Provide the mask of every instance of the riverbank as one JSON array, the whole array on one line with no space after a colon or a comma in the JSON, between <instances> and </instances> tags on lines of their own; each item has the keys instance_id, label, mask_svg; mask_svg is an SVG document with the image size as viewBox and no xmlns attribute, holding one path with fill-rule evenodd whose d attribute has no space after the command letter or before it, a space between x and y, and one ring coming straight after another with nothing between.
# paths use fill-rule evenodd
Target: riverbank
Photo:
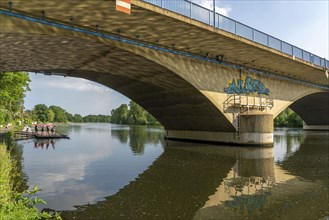
<instances>
[{"instance_id":1,"label":"riverbank","mask_svg":"<svg viewBox=\"0 0 329 220\"><path fill-rule=\"evenodd\" d=\"M36 186L30 191L28 190L21 193L15 191L15 186L13 182L15 175L17 175L15 160L12 159L8 150L6 146L0 144L0 193L1 191L0 200L0 220L23 219L61 219L57 213L53 216L45 212L39 212L35 205L41 203L46 203L43 201L34 195L40 190Z\"/></svg>"}]
</instances>

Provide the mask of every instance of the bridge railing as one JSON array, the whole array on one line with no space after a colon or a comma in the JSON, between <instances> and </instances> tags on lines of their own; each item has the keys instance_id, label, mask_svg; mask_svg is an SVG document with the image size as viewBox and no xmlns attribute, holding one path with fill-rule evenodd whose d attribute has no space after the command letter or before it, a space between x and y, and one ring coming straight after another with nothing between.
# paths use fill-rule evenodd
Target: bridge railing
<instances>
[{"instance_id":1,"label":"bridge railing","mask_svg":"<svg viewBox=\"0 0 329 220\"><path fill-rule=\"evenodd\" d=\"M213 11L194 3L187 0L178 0L174 1L166 0L142 0L160 7L180 14L190 18L204 23L209 25L214 26L219 29L223 30L266 46L311 63L320 67L329 68L329 61L293 45L248 26L218 13L213 14ZM213 21L215 16L215 22Z\"/></svg>"}]
</instances>

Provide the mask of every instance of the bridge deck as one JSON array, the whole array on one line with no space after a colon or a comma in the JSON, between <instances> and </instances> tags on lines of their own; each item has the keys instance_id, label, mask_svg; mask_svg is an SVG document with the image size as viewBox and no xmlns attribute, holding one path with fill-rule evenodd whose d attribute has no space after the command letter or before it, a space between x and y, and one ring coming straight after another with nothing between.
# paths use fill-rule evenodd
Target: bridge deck
<instances>
[{"instance_id":1,"label":"bridge deck","mask_svg":"<svg viewBox=\"0 0 329 220\"><path fill-rule=\"evenodd\" d=\"M203 23L153 5L142 1L133 0L132 11L131 15L124 14L115 10L115 1L82 1L76 0L56 2L57 1L39 1L33 0L29 1L17 0L13 2L13 11L18 10L33 16L40 17L43 9L47 19L52 19L66 23L70 23L70 18L74 17L73 24L92 29L95 29L95 25L99 24L100 30L109 33L120 34L121 36L152 43L157 43L162 46L184 51L194 54L202 55L215 58L216 55L224 55L224 61L257 69L263 71L277 74L325 86L329 86L329 82L325 75L324 68L294 57L244 38L213 27ZM8 3L3 1L0 3L1 9L8 9Z\"/></svg>"}]
</instances>

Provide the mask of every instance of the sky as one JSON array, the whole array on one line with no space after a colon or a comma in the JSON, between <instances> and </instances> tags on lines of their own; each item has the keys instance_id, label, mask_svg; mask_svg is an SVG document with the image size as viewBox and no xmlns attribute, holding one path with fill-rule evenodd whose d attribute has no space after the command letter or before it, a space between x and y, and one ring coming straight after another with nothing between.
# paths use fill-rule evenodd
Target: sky
<instances>
[{"instance_id":1,"label":"sky","mask_svg":"<svg viewBox=\"0 0 329 220\"><path fill-rule=\"evenodd\" d=\"M216 12L217 12L287 42L321 57L329 58L329 0L306 0L302 1L294 0L277 0L273 1L267 0L215 0ZM32 81L30 84L31 92L27 92L25 100L25 109L32 109L35 104L57 105L65 109L70 113L85 116L89 114L104 114L109 115L112 109L116 108L125 103L129 103L130 99L113 90L96 83L82 79L56 76L47 76L32 73L30 76ZM211 9L213 8L213 0L192 0L196 3Z\"/></svg>"}]
</instances>

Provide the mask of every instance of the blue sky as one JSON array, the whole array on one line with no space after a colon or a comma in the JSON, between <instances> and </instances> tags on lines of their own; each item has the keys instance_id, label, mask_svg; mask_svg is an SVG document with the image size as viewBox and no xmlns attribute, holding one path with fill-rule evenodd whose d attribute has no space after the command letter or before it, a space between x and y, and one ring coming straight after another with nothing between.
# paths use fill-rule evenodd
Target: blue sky
<instances>
[{"instance_id":1,"label":"blue sky","mask_svg":"<svg viewBox=\"0 0 329 220\"><path fill-rule=\"evenodd\" d=\"M216 0L216 11L247 25L271 35L310 52L322 57L329 58L329 47L328 43L329 35L329 11L329 0L307 0L303 1L293 0L286 1L278 0L274 1L264 0L243 1L235 0ZM111 89L87 80L74 78L54 76L46 76L39 74L31 74L32 81L30 85L32 91L27 93L25 100L25 109L32 109L34 105L41 103L48 105L56 105L60 106L73 114L77 113L84 116L90 114L110 114L111 109L116 108L123 103L128 103L129 99ZM195 2L211 9L213 0L192 0Z\"/></svg>"}]
</instances>

